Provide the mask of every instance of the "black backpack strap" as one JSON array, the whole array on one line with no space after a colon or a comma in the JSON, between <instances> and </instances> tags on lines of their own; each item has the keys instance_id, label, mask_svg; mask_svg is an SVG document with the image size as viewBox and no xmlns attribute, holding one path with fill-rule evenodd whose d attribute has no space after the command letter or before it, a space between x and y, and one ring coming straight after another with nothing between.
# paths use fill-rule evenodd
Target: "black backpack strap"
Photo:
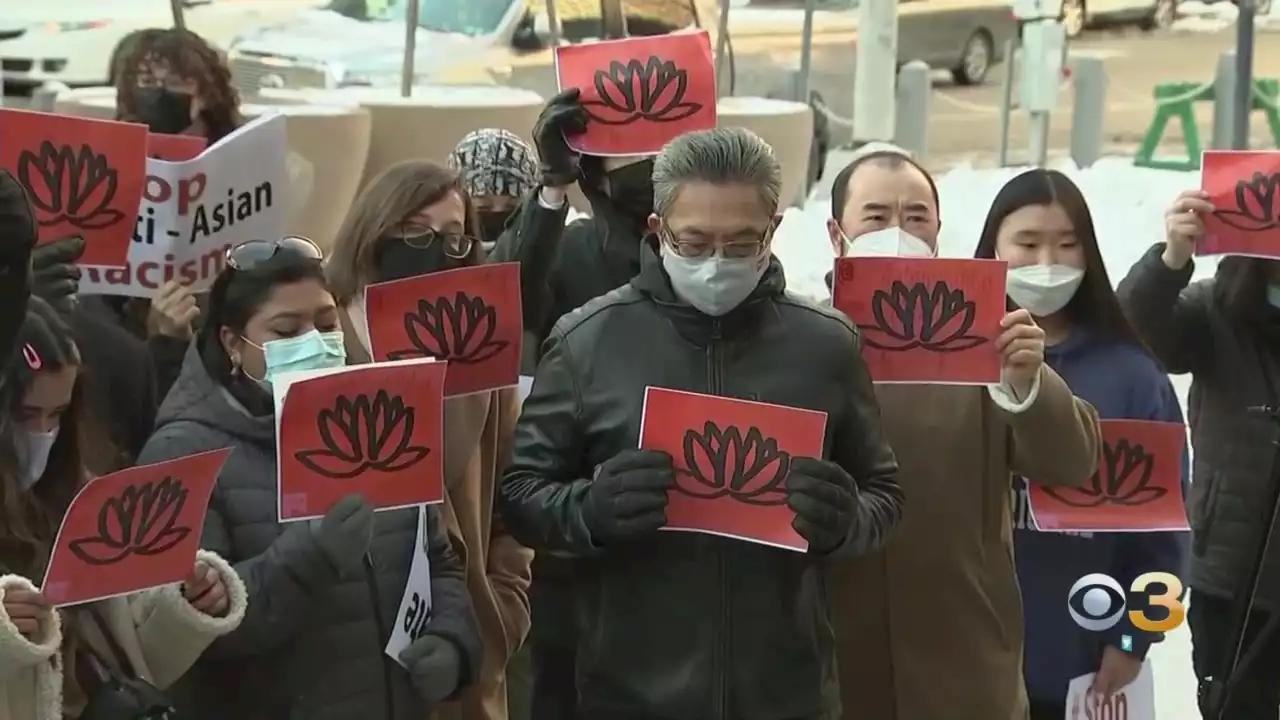
<instances>
[{"instance_id":1,"label":"black backpack strap","mask_svg":"<svg viewBox=\"0 0 1280 720\"><path fill-rule=\"evenodd\" d=\"M93 659L98 667L112 679L121 682L128 680L138 680L139 677L133 664L113 634L96 607L87 607L81 614L92 619L104 641L109 648L112 658L106 658L95 648L88 638L82 633L83 647Z\"/></svg>"}]
</instances>

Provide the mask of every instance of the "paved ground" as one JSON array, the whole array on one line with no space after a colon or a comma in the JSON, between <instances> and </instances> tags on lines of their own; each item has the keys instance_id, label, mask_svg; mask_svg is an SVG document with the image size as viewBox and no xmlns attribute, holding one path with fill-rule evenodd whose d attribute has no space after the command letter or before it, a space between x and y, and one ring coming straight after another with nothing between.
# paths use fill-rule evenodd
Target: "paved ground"
<instances>
[{"instance_id":1,"label":"paved ground","mask_svg":"<svg viewBox=\"0 0 1280 720\"><path fill-rule=\"evenodd\" d=\"M1103 59L1110 85L1105 128L1109 144L1134 147L1140 142L1155 112L1152 90L1154 84L1179 81L1210 82L1220 54L1234 48L1234 27L1216 32L1173 32L1146 34L1135 31L1101 31L1072 42L1070 54ZM961 161L989 164L998 146L998 126L1002 76L1006 66L1000 66L985 85L974 88L954 87L940 79L934 93L931 111L928 155L931 161L946 166ZM1254 64L1258 77L1280 76L1280 35L1259 31ZM1069 142L1071 94L1067 87L1061 95L1062 109L1052 117L1050 148L1066 148ZM1015 159L1027 157L1029 140L1027 116L1015 113L1010 144ZM1255 113L1253 124L1255 147L1274 147L1274 141L1266 136L1261 116ZM1206 104L1196 109L1202 137L1208 139L1211 127L1211 106ZM1171 127L1165 138L1165 143L1181 142L1181 129Z\"/></svg>"}]
</instances>

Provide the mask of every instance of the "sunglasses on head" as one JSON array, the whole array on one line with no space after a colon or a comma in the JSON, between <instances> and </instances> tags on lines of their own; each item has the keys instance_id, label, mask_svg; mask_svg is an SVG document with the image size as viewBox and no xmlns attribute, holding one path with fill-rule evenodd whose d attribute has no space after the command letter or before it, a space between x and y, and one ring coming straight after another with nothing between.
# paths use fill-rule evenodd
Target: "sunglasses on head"
<instances>
[{"instance_id":1,"label":"sunglasses on head","mask_svg":"<svg viewBox=\"0 0 1280 720\"><path fill-rule=\"evenodd\" d=\"M237 271L251 271L280 254L287 253L305 259L323 261L323 253L315 242L302 236L286 236L278 240L266 240L258 239L246 241L227 250L225 259L227 267Z\"/></svg>"}]
</instances>

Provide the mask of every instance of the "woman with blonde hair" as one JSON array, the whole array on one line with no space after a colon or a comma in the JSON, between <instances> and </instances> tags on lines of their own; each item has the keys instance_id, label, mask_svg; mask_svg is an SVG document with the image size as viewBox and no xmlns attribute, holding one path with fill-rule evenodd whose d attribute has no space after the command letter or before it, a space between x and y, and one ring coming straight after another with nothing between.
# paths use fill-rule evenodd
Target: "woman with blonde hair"
<instances>
[{"instance_id":1,"label":"woman with blonde hair","mask_svg":"<svg viewBox=\"0 0 1280 720\"><path fill-rule=\"evenodd\" d=\"M459 555L463 558L468 586L484 643L484 663L472 686L456 702L441 709L436 717L472 720L507 720L505 669L508 661L521 646L530 624L528 594L532 553L507 535L495 513L494 498L498 474L510 457L510 445L519 404L515 388L448 399L446 406L446 444L444 456L446 483L445 518ZM485 263L474 206L456 173L428 161L409 161L392 166L371 181L356 200L338 234L325 270L331 291L341 309L349 362L370 362L369 337L364 317L363 294L367 285Z\"/></svg>"}]
</instances>

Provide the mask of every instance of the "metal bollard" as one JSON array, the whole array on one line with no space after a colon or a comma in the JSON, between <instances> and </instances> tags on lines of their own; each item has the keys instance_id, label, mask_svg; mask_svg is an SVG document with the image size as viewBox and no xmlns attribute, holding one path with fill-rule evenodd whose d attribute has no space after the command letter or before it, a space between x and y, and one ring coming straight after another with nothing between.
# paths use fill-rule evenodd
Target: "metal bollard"
<instances>
[{"instance_id":1,"label":"metal bollard","mask_svg":"<svg viewBox=\"0 0 1280 720\"><path fill-rule=\"evenodd\" d=\"M1236 111L1233 103L1237 76L1235 51L1226 51L1219 56L1214 76L1214 98L1210 147L1219 150L1232 149L1232 131L1234 124L1234 115Z\"/></svg>"},{"instance_id":2,"label":"metal bollard","mask_svg":"<svg viewBox=\"0 0 1280 720\"><path fill-rule=\"evenodd\" d=\"M1104 123L1108 80L1103 60L1093 57L1075 57L1071 61L1074 96L1070 142L1071 157L1079 168L1088 168L1102 156L1104 136Z\"/></svg>"},{"instance_id":3,"label":"metal bollard","mask_svg":"<svg viewBox=\"0 0 1280 720\"><path fill-rule=\"evenodd\" d=\"M924 61L914 60L903 65L898 74L896 92L895 135L895 144L909 151L916 157L924 157L927 151L928 125L931 94L931 70Z\"/></svg>"},{"instance_id":4,"label":"metal bollard","mask_svg":"<svg viewBox=\"0 0 1280 720\"><path fill-rule=\"evenodd\" d=\"M59 94L71 90L68 86L62 83L50 81L45 83L33 91L30 102L30 109L36 111L50 113L54 112L56 99Z\"/></svg>"}]
</instances>

